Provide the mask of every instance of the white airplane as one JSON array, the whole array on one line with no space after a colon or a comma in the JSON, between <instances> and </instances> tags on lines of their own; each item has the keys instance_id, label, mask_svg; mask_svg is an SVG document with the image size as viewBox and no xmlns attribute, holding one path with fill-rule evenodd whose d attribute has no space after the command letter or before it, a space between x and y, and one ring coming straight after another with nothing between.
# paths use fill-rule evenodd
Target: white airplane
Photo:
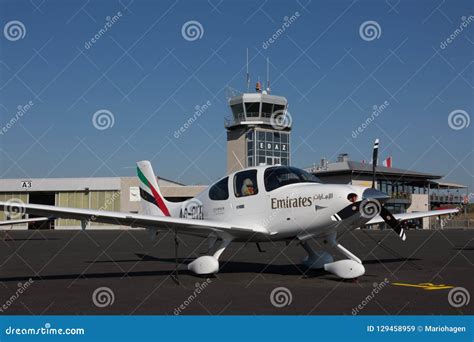
<instances>
[{"instance_id":1,"label":"white airplane","mask_svg":"<svg viewBox=\"0 0 474 342\"><path fill-rule=\"evenodd\" d=\"M391 197L377 189L352 185L324 184L315 176L301 169L285 166L266 166L250 167L231 174L219 180L194 198L181 203L173 203L164 199L149 161L141 161L136 164L140 182L141 210L140 214L27 204L21 208L24 212L54 218L80 219L84 230L90 221L118 225L148 228L154 235L157 231L169 229L180 233L209 238L211 254L199 257L187 265L189 270L197 274L213 274L219 271L219 258L232 241L254 242L299 240L308 255L303 261L306 266L316 269L323 269L345 279L358 278L366 272L360 259L336 241L337 235L362 226L386 222L404 241L407 237L399 222L404 220L457 213L457 209L398 214L393 215L382 205ZM375 184L378 143L376 139L373 154L373 184ZM324 247L324 251L314 251L309 244L309 240L319 240ZM335 261L329 251L333 248L340 251L347 259ZM0 209L7 204L0 202Z\"/></svg>"}]
</instances>

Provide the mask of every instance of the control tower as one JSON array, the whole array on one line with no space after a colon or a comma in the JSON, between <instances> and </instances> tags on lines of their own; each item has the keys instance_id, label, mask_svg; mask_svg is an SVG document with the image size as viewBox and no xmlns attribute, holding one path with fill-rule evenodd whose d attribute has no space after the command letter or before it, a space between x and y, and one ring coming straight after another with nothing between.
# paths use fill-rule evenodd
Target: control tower
<instances>
[{"instance_id":1,"label":"control tower","mask_svg":"<svg viewBox=\"0 0 474 342\"><path fill-rule=\"evenodd\" d=\"M290 165L290 145L291 117L287 112L288 103L286 97L271 95L261 90L258 82L255 93L246 93L231 97L228 102L233 116L225 120L225 127L227 131L227 172L231 173L246 167L262 165Z\"/></svg>"}]
</instances>

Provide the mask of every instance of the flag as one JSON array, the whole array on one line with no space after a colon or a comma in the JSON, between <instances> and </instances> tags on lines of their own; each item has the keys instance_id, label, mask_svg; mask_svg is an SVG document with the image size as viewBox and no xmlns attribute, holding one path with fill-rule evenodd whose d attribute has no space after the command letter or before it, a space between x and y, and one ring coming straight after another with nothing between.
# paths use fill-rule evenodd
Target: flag
<instances>
[{"instance_id":1,"label":"flag","mask_svg":"<svg viewBox=\"0 0 474 342\"><path fill-rule=\"evenodd\" d=\"M392 158L391 156L387 158L383 161L383 166L388 167L386 168L391 168L392 166Z\"/></svg>"}]
</instances>

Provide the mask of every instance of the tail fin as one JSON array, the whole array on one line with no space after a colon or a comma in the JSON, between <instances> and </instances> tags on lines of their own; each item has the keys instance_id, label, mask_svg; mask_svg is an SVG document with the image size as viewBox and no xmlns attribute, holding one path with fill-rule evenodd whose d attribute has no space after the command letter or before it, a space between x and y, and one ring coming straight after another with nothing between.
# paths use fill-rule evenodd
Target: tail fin
<instances>
[{"instance_id":1,"label":"tail fin","mask_svg":"<svg viewBox=\"0 0 474 342\"><path fill-rule=\"evenodd\" d=\"M140 183L141 209L143 214L159 216L171 216L169 209L169 202L165 200L161 193L154 173L151 165L149 161L139 161L137 164L137 172Z\"/></svg>"}]
</instances>

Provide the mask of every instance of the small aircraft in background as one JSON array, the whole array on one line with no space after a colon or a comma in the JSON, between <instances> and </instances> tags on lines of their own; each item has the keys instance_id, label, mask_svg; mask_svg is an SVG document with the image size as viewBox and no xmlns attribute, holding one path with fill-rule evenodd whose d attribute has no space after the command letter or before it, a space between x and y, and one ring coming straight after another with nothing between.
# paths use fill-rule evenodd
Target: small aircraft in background
<instances>
[{"instance_id":1,"label":"small aircraft in background","mask_svg":"<svg viewBox=\"0 0 474 342\"><path fill-rule=\"evenodd\" d=\"M0 226L11 226L19 224L29 223L38 222L42 222L52 220L52 218L44 217L37 217L39 218L20 219L12 220L8 220L0 221Z\"/></svg>"},{"instance_id":2,"label":"small aircraft in background","mask_svg":"<svg viewBox=\"0 0 474 342\"><path fill-rule=\"evenodd\" d=\"M0 221L0 227L9 226L10 226L10 230L7 230L3 229L4 232L3 237L3 241L6 241L9 237L8 231L12 230L14 225L27 223L27 224L31 223L48 221L52 219L45 217L36 217L38 218L21 219L17 219ZM8 212L9 208L7 207L6 211Z\"/></svg>"},{"instance_id":3,"label":"small aircraft in background","mask_svg":"<svg viewBox=\"0 0 474 342\"><path fill-rule=\"evenodd\" d=\"M376 172L379 142L377 138L373 150L372 187L338 184L324 184L316 176L298 168L278 165L250 167L225 176L192 199L179 203L169 202L161 195L150 161L137 162L137 172L140 182L141 210L140 214L29 204L25 204L19 209L30 214L45 216L50 219L63 218L80 220L84 230L92 222L147 228L154 234L158 231L169 229L181 233L207 238L212 252L196 259L187 265L189 270L197 274L213 274L219 271L219 258L230 243L234 241L246 242L287 241L297 239L308 254L303 261L308 268L323 269L345 279L357 278L366 273L362 261L337 241L337 235L367 225L387 223L403 241L407 237L401 224L404 220L458 213L458 209L450 209L392 215L383 205L391 196L375 189ZM330 252L331 248L340 251L347 259L335 261ZM315 252L308 243L312 240L321 242L324 250ZM0 209L6 207L8 203L0 202Z\"/></svg>"}]
</instances>

